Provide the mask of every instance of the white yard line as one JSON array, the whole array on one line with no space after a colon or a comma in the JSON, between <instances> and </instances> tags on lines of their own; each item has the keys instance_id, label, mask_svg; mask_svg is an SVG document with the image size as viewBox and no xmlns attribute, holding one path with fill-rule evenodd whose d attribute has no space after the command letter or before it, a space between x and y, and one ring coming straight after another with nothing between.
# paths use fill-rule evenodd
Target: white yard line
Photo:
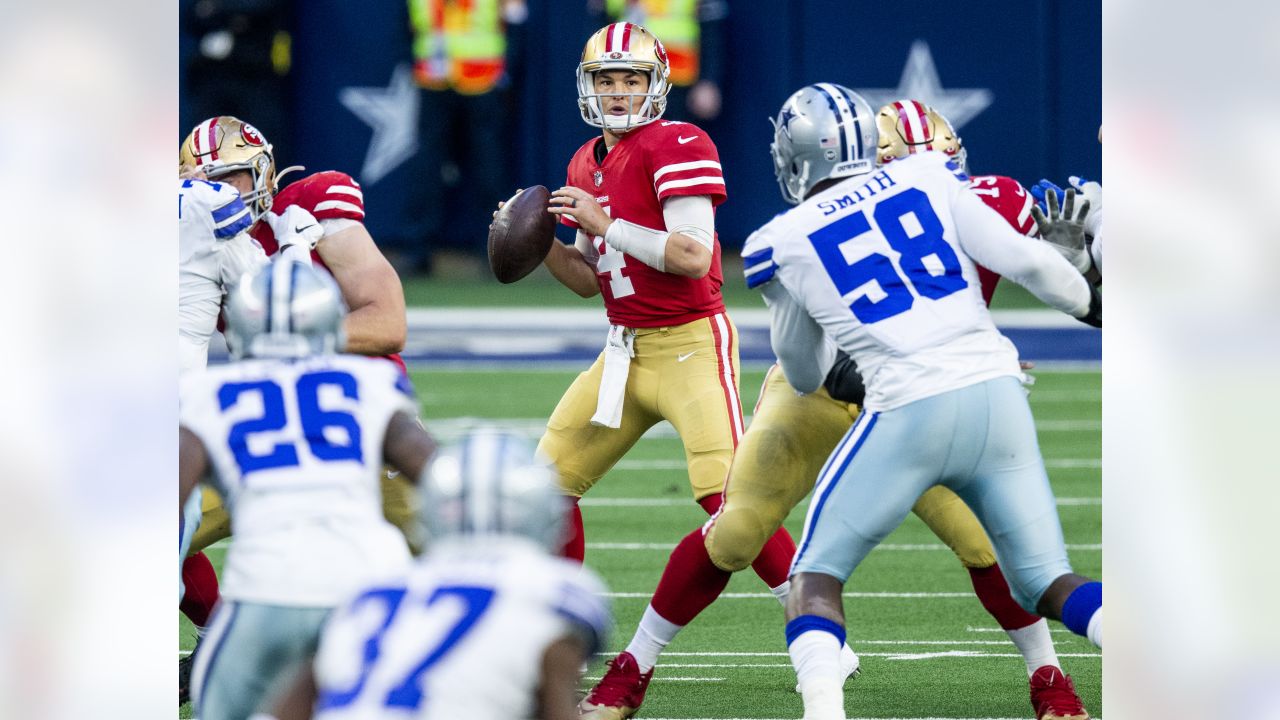
<instances>
[{"instance_id":1,"label":"white yard line","mask_svg":"<svg viewBox=\"0 0 1280 720\"><path fill-rule=\"evenodd\" d=\"M975 594L971 592L851 592L843 593L843 597L848 598L875 599L932 599L973 598ZM722 593L718 598L731 600L746 599L770 599L777 603L777 598L771 593ZM604 593L605 597L620 599L648 599L652 596L651 592L614 592Z\"/></svg>"},{"instance_id":2,"label":"white yard line","mask_svg":"<svg viewBox=\"0 0 1280 720\"><path fill-rule=\"evenodd\" d=\"M675 543L646 543L608 542L592 543L588 542L585 547L589 550L610 551L669 551L675 548ZM895 551L950 551L949 547L941 543L927 544L899 544L885 543L877 546L874 550ZM1065 549L1080 551L1102 551L1102 544L1068 544Z\"/></svg>"},{"instance_id":3,"label":"white yard line","mask_svg":"<svg viewBox=\"0 0 1280 720\"><path fill-rule=\"evenodd\" d=\"M613 467L614 471L686 470L687 464L684 459L623 459ZM1047 469L1085 468L1101 468L1101 459L1095 458L1052 458L1044 460Z\"/></svg>"}]
</instances>

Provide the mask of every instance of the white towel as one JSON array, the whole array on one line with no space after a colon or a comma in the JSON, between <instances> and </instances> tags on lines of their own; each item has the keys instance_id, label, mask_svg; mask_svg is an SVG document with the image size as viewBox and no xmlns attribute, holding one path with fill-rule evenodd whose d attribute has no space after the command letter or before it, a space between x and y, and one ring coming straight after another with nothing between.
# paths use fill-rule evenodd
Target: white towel
<instances>
[{"instance_id":1,"label":"white towel","mask_svg":"<svg viewBox=\"0 0 1280 720\"><path fill-rule=\"evenodd\" d=\"M590 421L592 425L617 429L620 426L630 361L634 356L634 330L618 325L611 325L604 353L604 366L599 389L597 409Z\"/></svg>"}]
</instances>

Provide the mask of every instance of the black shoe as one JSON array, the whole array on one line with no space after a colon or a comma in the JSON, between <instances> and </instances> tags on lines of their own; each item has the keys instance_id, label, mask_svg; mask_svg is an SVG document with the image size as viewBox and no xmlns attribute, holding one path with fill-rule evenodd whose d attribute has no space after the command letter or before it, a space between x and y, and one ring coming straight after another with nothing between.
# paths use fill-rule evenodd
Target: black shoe
<instances>
[{"instance_id":1,"label":"black shoe","mask_svg":"<svg viewBox=\"0 0 1280 720\"><path fill-rule=\"evenodd\" d=\"M198 637L196 645L189 654L180 658L178 670L179 698L179 706L190 702L190 681L195 655L200 643L200 639Z\"/></svg>"}]
</instances>

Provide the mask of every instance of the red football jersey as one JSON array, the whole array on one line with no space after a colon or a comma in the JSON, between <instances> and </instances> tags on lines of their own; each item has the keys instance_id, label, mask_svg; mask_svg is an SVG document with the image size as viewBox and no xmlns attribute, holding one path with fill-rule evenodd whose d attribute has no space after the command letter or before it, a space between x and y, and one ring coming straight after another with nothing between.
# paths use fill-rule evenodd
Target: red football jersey
<instances>
[{"instance_id":1,"label":"red football jersey","mask_svg":"<svg viewBox=\"0 0 1280 720\"><path fill-rule=\"evenodd\" d=\"M342 218L363 222L365 215L363 196L358 183L350 175L337 171L325 171L312 174L295 181L278 192L273 198L272 211L279 214L289 207L296 205L306 209L318 220L337 219ZM264 220L254 224L250 231L251 236L260 243L270 257L277 252L279 247L271 228ZM393 362L407 375L407 369L399 353L385 356ZM319 253L312 250L312 263L329 270Z\"/></svg>"},{"instance_id":2,"label":"red football jersey","mask_svg":"<svg viewBox=\"0 0 1280 720\"><path fill-rule=\"evenodd\" d=\"M598 164L595 158L595 146L602 138L594 138L580 147L568 165L567 184L591 193L610 216L656 230L665 229L661 201L674 196L710 195L714 207L726 200L725 186L716 146L702 129L685 122L657 121L628 132ZM599 256L597 267L598 279L610 323L631 327L657 327L682 324L725 311L720 290L722 284L721 251L717 236L714 243L711 267L706 276L695 279L657 270L632 257L608 247L600 235L592 239ZM563 223L577 229L577 222L563 215Z\"/></svg>"},{"instance_id":3,"label":"red football jersey","mask_svg":"<svg viewBox=\"0 0 1280 720\"><path fill-rule=\"evenodd\" d=\"M1031 214L1034 199L1017 180L1003 176L986 175L971 177L969 187L985 204L999 213L1015 230L1030 237L1038 237L1038 229ZM984 301L989 305L1001 275L979 265L978 270Z\"/></svg>"}]
</instances>

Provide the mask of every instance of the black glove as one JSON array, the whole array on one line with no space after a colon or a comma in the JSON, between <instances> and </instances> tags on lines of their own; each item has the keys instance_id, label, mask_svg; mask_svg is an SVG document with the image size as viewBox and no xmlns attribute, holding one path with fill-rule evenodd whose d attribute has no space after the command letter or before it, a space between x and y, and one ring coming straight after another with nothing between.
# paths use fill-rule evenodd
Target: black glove
<instances>
[{"instance_id":1,"label":"black glove","mask_svg":"<svg viewBox=\"0 0 1280 720\"><path fill-rule=\"evenodd\" d=\"M838 350L835 362L825 379L823 385L831 397L842 402L852 403L861 406L865 398L865 388L856 364L844 351Z\"/></svg>"}]
</instances>

